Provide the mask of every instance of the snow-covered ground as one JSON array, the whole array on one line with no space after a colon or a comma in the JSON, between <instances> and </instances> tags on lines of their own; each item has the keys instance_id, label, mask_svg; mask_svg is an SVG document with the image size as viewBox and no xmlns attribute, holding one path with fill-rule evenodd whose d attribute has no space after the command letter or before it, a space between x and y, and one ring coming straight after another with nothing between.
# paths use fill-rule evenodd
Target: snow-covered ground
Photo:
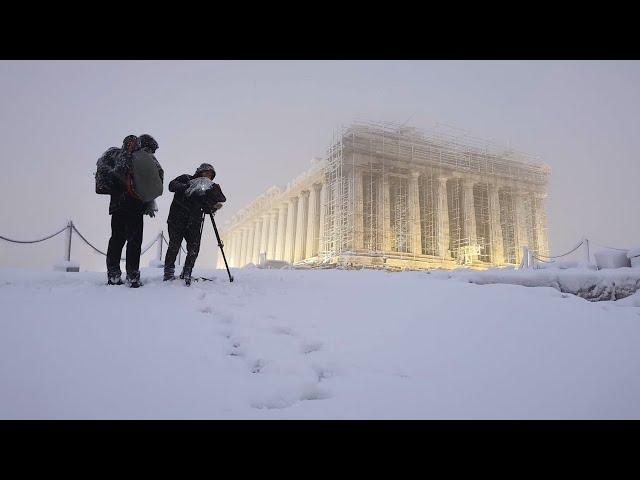
<instances>
[{"instance_id":1,"label":"snow-covered ground","mask_svg":"<svg viewBox=\"0 0 640 480\"><path fill-rule=\"evenodd\" d=\"M105 285L105 273L0 269L0 418L175 418L257 419L570 418L640 418L640 300L639 293L616 302L593 302L546 287L531 288L515 285L475 285L462 275L447 276L422 272L265 270L251 269L234 270L236 281L230 285L224 270L196 272L215 279L186 287L180 282L162 283L160 269L143 269L141 289Z\"/></svg>"}]
</instances>

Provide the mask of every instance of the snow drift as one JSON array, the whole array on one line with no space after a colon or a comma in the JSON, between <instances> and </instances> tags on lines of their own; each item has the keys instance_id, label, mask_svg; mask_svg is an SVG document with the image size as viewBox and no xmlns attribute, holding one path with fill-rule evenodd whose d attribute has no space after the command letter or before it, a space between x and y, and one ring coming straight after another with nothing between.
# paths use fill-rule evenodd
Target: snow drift
<instances>
[{"instance_id":1,"label":"snow drift","mask_svg":"<svg viewBox=\"0 0 640 480\"><path fill-rule=\"evenodd\" d=\"M421 272L268 270L258 268L232 271L237 281L229 283L224 270L195 272L214 278L187 288L180 282L162 283L160 269L142 270L143 288L105 287L105 273L74 273L0 269L0 418L172 418L256 419L569 418L640 418L640 303L635 295L620 301L592 303L552 288L527 288L515 285L480 285L434 273Z\"/></svg>"}]
</instances>

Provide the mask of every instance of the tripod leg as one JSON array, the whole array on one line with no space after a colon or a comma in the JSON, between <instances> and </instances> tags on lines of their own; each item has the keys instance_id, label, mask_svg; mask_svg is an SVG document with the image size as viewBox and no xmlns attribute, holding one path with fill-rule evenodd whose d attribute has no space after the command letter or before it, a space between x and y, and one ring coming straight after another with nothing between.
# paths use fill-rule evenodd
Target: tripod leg
<instances>
[{"instance_id":1,"label":"tripod leg","mask_svg":"<svg viewBox=\"0 0 640 480\"><path fill-rule=\"evenodd\" d=\"M210 213L209 215L212 223L220 251L223 257L226 269L227 270L230 282L233 282L233 277L230 272L225 254L224 255L223 244L219 235L219 233L213 217L213 214Z\"/></svg>"}]
</instances>

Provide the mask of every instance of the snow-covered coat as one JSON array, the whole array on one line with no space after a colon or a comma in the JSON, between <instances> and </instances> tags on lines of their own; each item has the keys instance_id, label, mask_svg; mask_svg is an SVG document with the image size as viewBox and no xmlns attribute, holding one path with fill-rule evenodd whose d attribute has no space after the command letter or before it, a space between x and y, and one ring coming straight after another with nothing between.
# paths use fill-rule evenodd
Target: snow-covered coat
<instances>
[{"instance_id":1,"label":"snow-covered coat","mask_svg":"<svg viewBox=\"0 0 640 480\"><path fill-rule=\"evenodd\" d=\"M225 202L226 198L222 192L218 184L213 184L212 194L205 197L199 196L187 196L185 193L189 186L189 182L197 176L195 175L183 174L172 180L169 184L169 191L174 193L174 197L171 206L167 223L177 225L187 225L195 221L199 224L201 217L203 211L209 211L211 201L216 202Z\"/></svg>"},{"instance_id":2,"label":"snow-covered coat","mask_svg":"<svg viewBox=\"0 0 640 480\"><path fill-rule=\"evenodd\" d=\"M132 213L142 213L148 210L149 205L134 197L130 188L130 178L132 170L131 156L125 154L121 148L111 147L101 156L97 163L97 167L101 174L96 176L96 182L100 177L102 183L99 187L109 189L111 197L109 207L109 215L119 211L126 211ZM163 178L164 173L160 165L156 160L161 178ZM95 189L98 190L98 184Z\"/></svg>"}]
</instances>

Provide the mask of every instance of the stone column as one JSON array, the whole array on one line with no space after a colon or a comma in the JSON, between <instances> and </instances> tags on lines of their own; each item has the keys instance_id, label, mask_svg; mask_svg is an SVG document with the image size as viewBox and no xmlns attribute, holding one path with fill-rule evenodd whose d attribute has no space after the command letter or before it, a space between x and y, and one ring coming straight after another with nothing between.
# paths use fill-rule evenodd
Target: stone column
<instances>
[{"instance_id":1,"label":"stone column","mask_svg":"<svg viewBox=\"0 0 640 480\"><path fill-rule=\"evenodd\" d=\"M242 246L243 232L241 228L238 228L236 241L236 245L235 264L237 268L241 267L242 259L241 260Z\"/></svg>"},{"instance_id":2,"label":"stone column","mask_svg":"<svg viewBox=\"0 0 640 480\"><path fill-rule=\"evenodd\" d=\"M245 261L247 250L248 236L248 232L247 228L242 228L241 231L241 244L239 258L239 266L242 267L245 265Z\"/></svg>"},{"instance_id":3,"label":"stone column","mask_svg":"<svg viewBox=\"0 0 640 480\"><path fill-rule=\"evenodd\" d=\"M277 236L275 258L277 260L284 260L285 244L286 237L287 215L288 203L282 203L279 208L277 227Z\"/></svg>"},{"instance_id":4,"label":"stone column","mask_svg":"<svg viewBox=\"0 0 640 480\"><path fill-rule=\"evenodd\" d=\"M244 262L246 264L254 262L252 256L253 251L254 233L254 224L250 223L248 228L248 232L246 252Z\"/></svg>"},{"instance_id":5,"label":"stone column","mask_svg":"<svg viewBox=\"0 0 640 480\"><path fill-rule=\"evenodd\" d=\"M315 257L318 253L319 235L319 216L320 192L321 184L313 184L310 190L308 210L307 237L306 239L305 258Z\"/></svg>"},{"instance_id":6,"label":"stone column","mask_svg":"<svg viewBox=\"0 0 640 480\"><path fill-rule=\"evenodd\" d=\"M251 254L252 262L257 265L259 260L260 241L262 233L262 224L261 220L254 220L254 227L253 246Z\"/></svg>"},{"instance_id":7,"label":"stone column","mask_svg":"<svg viewBox=\"0 0 640 480\"><path fill-rule=\"evenodd\" d=\"M232 239L231 243L232 247L230 260L233 267L237 267L239 262L238 259L239 253L239 242L240 244L239 236L239 232L236 228L236 230L232 232Z\"/></svg>"},{"instance_id":8,"label":"stone column","mask_svg":"<svg viewBox=\"0 0 640 480\"><path fill-rule=\"evenodd\" d=\"M391 229L391 212L390 199L391 195L390 186L390 180L389 175L385 174L380 177L381 187L379 190L379 212L380 217L378 223L380 225L382 238L383 239L382 246L383 252L392 252L395 248L395 238Z\"/></svg>"},{"instance_id":9,"label":"stone column","mask_svg":"<svg viewBox=\"0 0 640 480\"><path fill-rule=\"evenodd\" d=\"M353 240L353 244L349 248L356 251L363 249L364 236L363 193L363 180L362 169L354 166L354 170L352 172L352 179L354 183L353 194L353 219L354 223Z\"/></svg>"},{"instance_id":10,"label":"stone column","mask_svg":"<svg viewBox=\"0 0 640 480\"><path fill-rule=\"evenodd\" d=\"M416 171L410 173L408 185L408 209L409 217L410 239L410 252L416 254L422 254L422 244L421 221L420 211L419 190L419 180L420 172Z\"/></svg>"},{"instance_id":11,"label":"stone column","mask_svg":"<svg viewBox=\"0 0 640 480\"><path fill-rule=\"evenodd\" d=\"M305 259L306 236L307 232L308 203L309 195L309 191L306 190L301 192L298 203L298 207L296 225L296 232L294 254L294 263Z\"/></svg>"},{"instance_id":12,"label":"stone column","mask_svg":"<svg viewBox=\"0 0 640 480\"><path fill-rule=\"evenodd\" d=\"M319 197L319 215L318 238L318 254L323 253L325 248L324 240L325 234L325 221L327 197L327 192L326 183L322 182Z\"/></svg>"},{"instance_id":13,"label":"stone column","mask_svg":"<svg viewBox=\"0 0 640 480\"><path fill-rule=\"evenodd\" d=\"M546 227L546 217L544 209L544 202L547 195L543 193L534 193L533 197L534 201L533 208L534 219L536 227L535 248L539 255L548 255L548 241Z\"/></svg>"},{"instance_id":14,"label":"stone column","mask_svg":"<svg viewBox=\"0 0 640 480\"><path fill-rule=\"evenodd\" d=\"M277 224L278 210L274 208L270 211L269 220L269 229L267 247L267 259L271 260L275 259L275 255L277 235Z\"/></svg>"},{"instance_id":15,"label":"stone column","mask_svg":"<svg viewBox=\"0 0 640 480\"><path fill-rule=\"evenodd\" d=\"M505 263L504 254L503 237L500 219L500 215L499 194L497 185L489 184L488 189L489 216L490 218L491 264L501 265Z\"/></svg>"},{"instance_id":16,"label":"stone column","mask_svg":"<svg viewBox=\"0 0 640 480\"><path fill-rule=\"evenodd\" d=\"M290 263L293 263L294 259L295 242L298 198L294 197L289 200L287 214L286 234L284 256L284 260Z\"/></svg>"},{"instance_id":17,"label":"stone column","mask_svg":"<svg viewBox=\"0 0 640 480\"><path fill-rule=\"evenodd\" d=\"M437 195L437 255L445 259L450 259L451 257L449 250L450 240L449 235L449 214L448 207L447 184L447 178L445 177L438 178Z\"/></svg>"},{"instance_id":18,"label":"stone column","mask_svg":"<svg viewBox=\"0 0 640 480\"><path fill-rule=\"evenodd\" d=\"M520 190L514 190L514 204L516 229L516 262L520 263L522 259L522 246L529 246L527 231L527 215L525 203L527 195L527 192Z\"/></svg>"},{"instance_id":19,"label":"stone column","mask_svg":"<svg viewBox=\"0 0 640 480\"><path fill-rule=\"evenodd\" d=\"M477 244L476 221L473 187L474 183L472 179L463 177L462 180L462 199L463 221L463 231L464 237L468 239L471 246Z\"/></svg>"},{"instance_id":20,"label":"stone column","mask_svg":"<svg viewBox=\"0 0 640 480\"><path fill-rule=\"evenodd\" d=\"M262 217L261 235L260 248L259 253L261 254L267 252L268 245L269 223L270 217L269 219L269 214L263 214Z\"/></svg>"}]
</instances>

